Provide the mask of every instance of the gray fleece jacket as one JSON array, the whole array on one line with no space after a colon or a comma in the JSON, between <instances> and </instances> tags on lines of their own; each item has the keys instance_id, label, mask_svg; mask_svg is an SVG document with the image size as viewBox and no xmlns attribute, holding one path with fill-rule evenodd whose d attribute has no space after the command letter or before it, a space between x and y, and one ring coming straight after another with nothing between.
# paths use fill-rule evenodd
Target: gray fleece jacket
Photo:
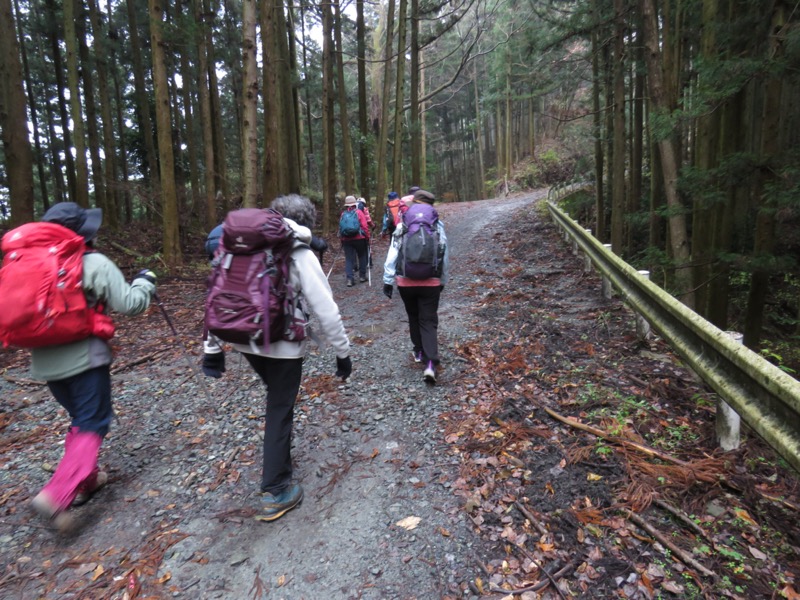
<instances>
[{"instance_id":1,"label":"gray fleece jacket","mask_svg":"<svg viewBox=\"0 0 800 600\"><path fill-rule=\"evenodd\" d=\"M325 340L332 346L338 358L348 358L350 344L342 322L338 306L335 301L328 281L316 256L309 247L301 247L311 242L311 231L289 219L285 220L295 233L295 249L291 254L291 261L289 271L290 283L299 294L301 305L317 317ZM295 359L305 357L307 340L297 342L282 340L270 343L266 351L261 346L254 350L251 346L243 344L234 344L234 348L242 353L263 355L273 358Z\"/></svg>"}]
</instances>

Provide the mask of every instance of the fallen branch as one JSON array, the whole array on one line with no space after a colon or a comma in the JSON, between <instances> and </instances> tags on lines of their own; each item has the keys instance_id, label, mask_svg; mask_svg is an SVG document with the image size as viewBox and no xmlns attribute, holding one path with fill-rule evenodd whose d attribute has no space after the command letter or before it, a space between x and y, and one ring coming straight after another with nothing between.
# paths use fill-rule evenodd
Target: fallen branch
<instances>
[{"instance_id":1,"label":"fallen branch","mask_svg":"<svg viewBox=\"0 0 800 600\"><path fill-rule=\"evenodd\" d=\"M166 350L162 349L139 358L120 365L115 367L111 369L111 373L114 374L118 373L138 365L154 360L158 355L162 354Z\"/></svg>"},{"instance_id":2,"label":"fallen branch","mask_svg":"<svg viewBox=\"0 0 800 600\"><path fill-rule=\"evenodd\" d=\"M757 489L753 491L755 491L765 499L781 504L786 507L796 511L800 512L800 505L794 503L790 501L767 493Z\"/></svg>"},{"instance_id":3,"label":"fallen branch","mask_svg":"<svg viewBox=\"0 0 800 600\"><path fill-rule=\"evenodd\" d=\"M626 517L654 538L663 546L667 548L679 559L688 566L711 578L716 579L716 574L702 565L681 548L677 546L662 534L653 526L642 517L625 508L624 510Z\"/></svg>"},{"instance_id":4,"label":"fallen branch","mask_svg":"<svg viewBox=\"0 0 800 600\"><path fill-rule=\"evenodd\" d=\"M539 523L535 516L535 515L531 512L518 501L514 503L514 505L540 534L544 536L549 533L543 525Z\"/></svg>"},{"instance_id":5,"label":"fallen branch","mask_svg":"<svg viewBox=\"0 0 800 600\"><path fill-rule=\"evenodd\" d=\"M655 499L654 503L673 515L685 524L691 529L706 539L714 543L705 531L687 515L684 512L665 501L660 499Z\"/></svg>"},{"instance_id":6,"label":"fallen branch","mask_svg":"<svg viewBox=\"0 0 800 600\"><path fill-rule=\"evenodd\" d=\"M4 379L10 383L21 385L32 386L45 386L47 382L30 379L22 378L6 375L4 375Z\"/></svg>"},{"instance_id":7,"label":"fallen branch","mask_svg":"<svg viewBox=\"0 0 800 600\"><path fill-rule=\"evenodd\" d=\"M130 249L110 239L106 239L103 243L107 243L118 250L130 256L141 258L146 258L143 254Z\"/></svg>"},{"instance_id":8,"label":"fallen branch","mask_svg":"<svg viewBox=\"0 0 800 600\"><path fill-rule=\"evenodd\" d=\"M540 572L544 573L559 595L564 600L567 598L557 585L557 582L553 575L551 575L529 551L521 545L515 546L527 557Z\"/></svg>"},{"instance_id":9,"label":"fallen branch","mask_svg":"<svg viewBox=\"0 0 800 600\"><path fill-rule=\"evenodd\" d=\"M575 563L579 560L583 560L583 555L573 559L564 567L551 576L548 574L551 579L542 581L527 587L510 590L501 587L494 584L490 584L490 591L499 593L516 595L528 592L537 592L545 588L551 584L551 580L558 580L575 568Z\"/></svg>"},{"instance_id":10,"label":"fallen branch","mask_svg":"<svg viewBox=\"0 0 800 600\"><path fill-rule=\"evenodd\" d=\"M542 408L548 415L561 422L572 427L592 434L609 442L635 449L650 456L684 467L691 468L691 464L639 443L613 436L601 430L579 422L559 414L549 408L542 406Z\"/></svg>"}]
</instances>

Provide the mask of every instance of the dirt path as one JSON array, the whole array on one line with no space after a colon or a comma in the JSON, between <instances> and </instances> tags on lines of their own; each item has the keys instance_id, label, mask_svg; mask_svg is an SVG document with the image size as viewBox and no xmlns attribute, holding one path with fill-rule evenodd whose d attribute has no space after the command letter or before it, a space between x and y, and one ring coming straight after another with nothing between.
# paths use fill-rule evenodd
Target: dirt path
<instances>
[{"instance_id":1,"label":"dirt path","mask_svg":"<svg viewBox=\"0 0 800 600\"><path fill-rule=\"evenodd\" d=\"M412 360L401 300L387 301L380 291L385 242L378 241L374 249L373 286L344 287L343 257L339 255L330 279L354 346L354 377L344 386L332 377L334 359L329 350L308 358L295 427L294 461L306 494L302 506L272 525L251 521L260 470L260 430L263 396L261 385L241 358L228 352L228 370L223 380L207 380L211 405L164 331L160 315L151 311L144 328L140 319L120 335L117 367L138 359L124 353L130 342L155 354L151 361L114 375L115 399L119 420L104 446L101 461L110 472L112 483L78 514L84 526L75 538L61 539L30 514L26 503L59 459L64 418L43 387L1 386L9 408L3 442L0 538L0 597L59 597L71 592L102 595L127 584L141 587L141 595L203 598L241 598L269 590L272 598L431 598L458 594L474 570L472 538L450 484L458 475L459 462L448 452L441 434L440 413L449 410L462 364L448 349L470 330L457 287L466 275L462 259L454 259L452 289L445 292L441 309L444 370L439 387L426 386ZM470 245L476 232L514 207L531 201L527 199L501 202L441 207L454 257L459 257ZM160 294L179 329L197 329L185 313L202 298L202 286L179 281L161 286ZM13 378L26 378L24 355L6 372ZM408 517L420 518L414 530L396 524ZM187 343L196 354L196 340Z\"/></svg>"},{"instance_id":2,"label":"dirt path","mask_svg":"<svg viewBox=\"0 0 800 600\"><path fill-rule=\"evenodd\" d=\"M719 488L704 489L671 473L626 474L623 456L550 418L539 408L543 404L604 426L623 421L618 406L635 397L637 404L625 410L654 416L638 431L683 431L683 423L700 422L701 436L709 433L708 412L694 399L703 391L659 343L643 347L632 337L632 316L616 301L603 301L596 277L587 275L534 205L542 192L512 199L439 206L452 252L452 278L442 297L440 327L443 367L437 387L426 386L412 358L401 299L386 300L380 290L386 241L375 242L372 284L346 288L342 256L337 257L330 280L353 345L354 376L344 385L333 377L335 361L330 349L309 355L295 418L293 461L306 494L302 505L274 523L254 522L261 463L263 387L241 357L229 351L226 376L199 385L157 309L122 326L113 385L118 419L102 451L101 462L110 474L110 484L76 514L84 525L73 538L58 537L33 516L27 504L60 457L65 418L42 386L27 384L25 353L5 353L0 422L0 598L124 598L181 598L392 599L475 598L485 592L549 585L543 597L654 597L653 589L693 591L691 581L670 574L684 571L681 564L658 553L618 516L619 505L645 499L658 486L694 502L706 524L705 504L712 499L728 515L742 503L721 502ZM203 286L195 273L163 283L159 291L190 352L199 357ZM776 495L797 483L781 471L766 473ZM782 558L760 565L767 581ZM688 444L708 453L700 436ZM678 532L690 547L694 533ZM764 526L784 517L776 510ZM553 592L553 573L562 588Z\"/></svg>"}]
</instances>

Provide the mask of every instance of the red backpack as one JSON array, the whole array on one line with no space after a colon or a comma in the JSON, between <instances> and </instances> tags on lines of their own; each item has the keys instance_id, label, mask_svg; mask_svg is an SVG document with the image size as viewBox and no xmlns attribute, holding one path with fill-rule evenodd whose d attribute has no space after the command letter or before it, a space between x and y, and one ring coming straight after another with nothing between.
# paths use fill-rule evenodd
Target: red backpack
<instances>
[{"instance_id":1,"label":"red backpack","mask_svg":"<svg viewBox=\"0 0 800 600\"><path fill-rule=\"evenodd\" d=\"M101 313L102 307L89 307L82 287L83 255L88 251L83 237L62 225L46 222L34 222L25 224L6 233L2 239L3 263L0 272L0 296L3 300L3 308L0 312L0 339L4 347L13 346L28 348L64 344L87 338L93 335L107 340L114 336L114 326L111 318Z\"/></svg>"},{"instance_id":2,"label":"red backpack","mask_svg":"<svg viewBox=\"0 0 800 600\"><path fill-rule=\"evenodd\" d=\"M299 298L290 284L289 273L290 255L294 248L295 238L291 229L278 212L272 209L248 209L233 210L225 218L222 235L213 264L213 271L209 279L205 311L205 329L220 339L229 343L250 344L254 349L258 347L268 348L270 342L281 340L300 341L306 337L307 320L298 316L305 313L298 306Z\"/></svg>"}]
</instances>

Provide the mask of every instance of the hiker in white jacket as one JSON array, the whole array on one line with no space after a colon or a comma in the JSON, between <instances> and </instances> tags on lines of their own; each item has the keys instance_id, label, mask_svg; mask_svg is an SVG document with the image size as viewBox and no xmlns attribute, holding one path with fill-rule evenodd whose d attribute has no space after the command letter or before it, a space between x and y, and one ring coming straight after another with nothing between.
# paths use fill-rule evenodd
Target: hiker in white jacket
<instances>
[{"instance_id":1,"label":"hiker in white jacket","mask_svg":"<svg viewBox=\"0 0 800 600\"><path fill-rule=\"evenodd\" d=\"M267 389L266 420L263 448L262 488L262 508L255 518L262 521L274 521L301 503L304 494L300 484L292 481L292 462L290 452L294 404L300 387L303 361L306 351L306 340L298 341L279 340L269 344L267 348L235 343L234 348L242 353L263 381ZM311 229L315 223L316 209L309 199L299 195L292 194L276 198L269 206L282 214L296 235L295 249L291 254L289 276L291 285L299 297L298 310L310 311L317 317L324 337L336 353L336 376L346 380L352 369L349 353L349 341L327 279L315 254L307 245L311 242Z\"/></svg>"}]
</instances>

